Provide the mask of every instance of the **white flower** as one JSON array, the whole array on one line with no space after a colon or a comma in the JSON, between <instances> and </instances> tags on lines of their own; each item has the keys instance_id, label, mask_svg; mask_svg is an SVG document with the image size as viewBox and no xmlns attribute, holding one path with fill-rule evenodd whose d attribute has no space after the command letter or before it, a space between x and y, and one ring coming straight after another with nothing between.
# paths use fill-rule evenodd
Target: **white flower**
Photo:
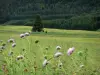
<instances>
[{"instance_id":1,"label":"white flower","mask_svg":"<svg viewBox=\"0 0 100 75\"><path fill-rule=\"evenodd\" d=\"M16 43L14 43L13 42L12 47L15 47L16 45Z\"/></svg>"},{"instance_id":2,"label":"white flower","mask_svg":"<svg viewBox=\"0 0 100 75\"><path fill-rule=\"evenodd\" d=\"M56 50L60 50L62 48L60 46L56 46Z\"/></svg>"},{"instance_id":3,"label":"white flower","mask_svg":"<svg viewBox=\"0 0 100 75\"><path fill-rule=\"evenodd\" d=\"M43 67L45 67L48 63L47 59L46 58L43 62Z\"/></svg>"},{"instance_id":4,"label":"white flower","mask_svg":"<svg viewBox=\"0 0 100 75\"><path fill-rule=\"evenodd\" d=\"M84 66L85 65L80 65L80 68L83 68Z\"/></svg>"},{"instance_id":5,"label":"white flower","mask_svg":"<svg viewBox=\"0 0 100 75\"><path fill-rule=\"evenodd\" d=\"M20 38L24 38L25 36L25 34L20 34Z\"/></svg>"},{"instance_id":6,"label":"white flower","mask_svg":"<svg viewBox=\"0 0 100 75\"><path fill-rule=\"evenodd\" d=\"M58 57L62 55L62 53L60 52L56 52L54 55L54 57Z\"/></svg>"},{"instance_id":7,"label":"white flower","mask_svg":"<svg viewBox=\"0 0 100 75\"><path fill-rule=\"evenodd\" d=\"M17 56L16 60L19 60L24 58L24 56L22 55L18 55L20 56Z\"/></svg>"},{"instance_id":8,"label":"white flower","mask_svg":"<svg viewBox=\"0 0 100 75\"><path fill-rule=\"evenodd\" d=\"M69 48L67 52L67 55L70 56L73 52L75 49L74 47L70 48Z\"/></svg>"},{"instance_id":9,"label":"white flower","mask_svg":"<svg viewBox=\"0 0 100 75\"><path fill-rule=\"evenodd\" d=\"M31 35L27 32L23 35L27 36Z\"/></svg>"},{"instance_id":10,"label":"white flower","mask_svg":"<svg viewBox=\"0 0 100 75\"><path fill-rule=\"evenodd\" d=\"M15 41L15 40L11 38L11 39L8 40L9 43L14 43Z\"/></svg>"},{"instance_id":11,"label":"white flower","mask_svg":"<svg viewBox=\"0 0 100 75\"><path fill-rule=\"evenodd\" d=\"M5 46L0 46L0 51L4 50L5 48Z\"/></svg>"}]
</instances>

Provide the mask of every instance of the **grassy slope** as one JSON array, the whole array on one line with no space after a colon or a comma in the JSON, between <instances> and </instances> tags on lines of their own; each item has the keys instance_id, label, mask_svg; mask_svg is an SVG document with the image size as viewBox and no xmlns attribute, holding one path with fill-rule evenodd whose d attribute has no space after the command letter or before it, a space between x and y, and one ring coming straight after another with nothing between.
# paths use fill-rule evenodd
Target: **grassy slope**
<instances>
[{"instance_id":1,"label":"grassy slope","mask_svg":"<svg viewBox=\"0 0 100 75\"><path fill-rule=\"evenodd\" d=\"M43 55L42 55L44 51L45 48L48 47L50 48L48 56L49 58L53 52L54 53L55 48L58 44L59 45L62 47L62 52L66 52L68 48L74 46L76 49L75 54L74 52L72 56L78 55L77 54L77 52L81 50L85 50L87 47L88 51L88 62L91 63L87 65L89 65L89 69L93 70L99 68L100 68L100 63L99 65L100 59L100 32L89 31L75 30L66 30L50 29L45 29L49 33L32 33L30 37L28 37L30 40L32 44L31 45L31 50L34 54L35 51L37 54L37 64L40 64L39 66L41 66L41 63L43 60ZM30 31L31 29L31 27L19 26L0 26L0 40L4 40L6 41L11 37L15 38L15 39L17 43L17 45L15 49L16 53L15 57L19 53L21 48L25 48L28 49L28 44L26 43L29 43L25 40L26 39L22 40L19 38L19 34L23 33L24 32ZM64 55L62 60L64 61L64 67L70 69L66 66L69 64L67 59L69 58L65 56L67 55ZM40 48L35 47L35 40L39 40L40 41L39 45L41 46L40 51L37 50ZM28 59L32 60L33 58L31 57L32 53L31 52L29 56L30 58ZM87 73L87 75L90 75L90 73ZM40 55L41 52L41 57Z\"/></svg>"}]
</instances>

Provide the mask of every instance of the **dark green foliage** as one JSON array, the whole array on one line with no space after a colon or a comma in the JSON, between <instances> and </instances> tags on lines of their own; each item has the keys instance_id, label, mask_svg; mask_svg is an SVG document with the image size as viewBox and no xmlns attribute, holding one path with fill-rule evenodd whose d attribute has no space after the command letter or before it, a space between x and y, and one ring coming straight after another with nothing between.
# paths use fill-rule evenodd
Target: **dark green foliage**
<instances>
[{"instance_id":1,"label":"dark green foliage","mask_svg":"<svg viewBox=\"0 0 100 75\"><path fill-rule=\"evenodd\" d=\"M41 17L38 15L37 14L36 19L33 26L32 31L34 32L38 31L39 32L43 31L43 25Z\"/></svg>"},{"instance_id":2,"label":"dark green foliage","mask_svg":"<svg viewBox=\"0 0 100 75\"><path fill-rule=\"evenodd\" d=\"M5 24L22 25L26 25L31 26L33 25L33 21L30 21L30 19L34 20L35 22L34 18L35 20L35 15L37 14L41 15L41 16L43 20L44 27L48 28L52 28L67 29L82 29L91 30L95 30L100 28L100 20L98 20L100 12L100 0L8 0L10 1L5 0L1 0L0 5L0 23L2 23L6 22L6 23ZM37 30L32 29L35 31L41 31L41 29L39 30L35 29ZM8 21L10 20L13 22L8 22L6 21ZM14 21L14 20L18 20L19 21ZM81 15L83 14L85 13L85 15ZM9 14L9 18L8 16ZM93 15L94 14L96 15Z\"/></svg>"}]
</instances>

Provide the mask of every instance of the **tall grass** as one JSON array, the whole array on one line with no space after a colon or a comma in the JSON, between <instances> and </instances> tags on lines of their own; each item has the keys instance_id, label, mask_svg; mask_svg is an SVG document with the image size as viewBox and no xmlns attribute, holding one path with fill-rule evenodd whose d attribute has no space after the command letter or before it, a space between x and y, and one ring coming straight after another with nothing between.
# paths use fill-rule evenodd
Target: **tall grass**
<instances>
[{"instance_id":1,"label":"tall grass","mask_svg":"<svg viewBox=\"0 0 100 75\"><path fill-rule=\"evenodd\" d=\"M69 31L64 30L50 29L44 29L47 30L47 33L31 33L30 36L28 36L24 38L20 38L20 34L24 32L24 33L29 31L32 28L23 26L21 27L13 26L9 26L5 27L1 26L3 27L0 27L0 40L4 40L1 42L0 41L0 46L3 46L1 45L6 44L6 48L0 52L1 55L0 58L1 59L0 64L1 68L0 73L2 75L8 75L6 74L13 75L99 75L100 71L100 66L99 62L100 62L99 58L100 50L99 52L100 46L99 48L100 43L99 41L100 39L99 32L81 31L77 31L67 30ZM62 53L62 55L56 58L55 59L54 55L56 51L56 46L59 46L57 45L61 46L61 49L58 51ZM16 47L12 48L12 43L8 43L7 41L10 37L11 38L15 39L16 45ZM69 56L68 57L67 52L70 47L75 47L75 51ZM48 60L48 64L44 67L42 66L43 62L46 58ZM23 55L24 57L23 59L17 60L16 59L19 55ZM7 32L12 29L13 31L17 31L15 32ZM13 54L9 56L9 52L13 52ZM61 67L57 66L61 63L62 63ZM79 36L75 36L76 33ZM3 32L2 34L2 30L4 30ZM95 38L94 36L95 34ZM5 29L2 29L3 28Z\"/></svg>"}]
</instances>

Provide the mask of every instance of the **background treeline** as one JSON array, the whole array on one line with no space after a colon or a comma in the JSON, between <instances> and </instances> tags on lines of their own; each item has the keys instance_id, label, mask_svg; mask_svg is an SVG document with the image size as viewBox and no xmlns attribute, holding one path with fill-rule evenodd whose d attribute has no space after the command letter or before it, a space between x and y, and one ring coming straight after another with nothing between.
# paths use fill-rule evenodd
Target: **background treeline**
<instances>
[{"instance_id":1,"label":"background treeline","mask_svg":"<svg viewBox=\"0 0 100 75\"><path fill-rule=\"evenodd\" d=\"M95 30L100 28L99 24L100 18L99 19L100 9L100 0L8 0L10 1L6 0L1 0L0 3L0 23L6 24L19 25L30 25L30 26L34 24L34 20L36 15L39 14L42 18L42 22L43 20L44 27L48 28L52 28L69 29L82 29L91 30Z\"/></svg>"}]
</instances>

